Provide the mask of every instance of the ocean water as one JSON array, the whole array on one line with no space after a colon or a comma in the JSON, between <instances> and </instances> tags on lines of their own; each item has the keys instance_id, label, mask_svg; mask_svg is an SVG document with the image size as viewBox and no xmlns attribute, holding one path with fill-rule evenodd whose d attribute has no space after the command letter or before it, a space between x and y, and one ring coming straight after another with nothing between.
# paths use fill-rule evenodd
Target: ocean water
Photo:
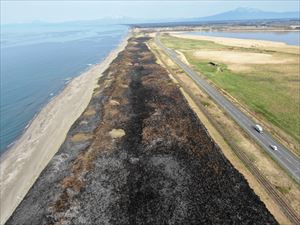
<instances>
[{"instance_id":1,"label":"ocean water","mask_svg":"<svg viewBox=\"0 0 300 225\"><path fill-rule=\"evenodd\" d=\"M86 70L92 65L98 63L108 55L110 51L117 47L123 38L127 35L128 27L120 25L78 24L69 24L58 24L44 25L36 24L19 26L7 25L1 27L1 71L0 104L0 154L4 152L23 132L26 127L34 117L41 109L54 96L58 94L71 79L79 75Z\"/></svg>"},{"instance_id":2,"label":"ocean water","mask_svg":"<svg viewBox=\"0 0 300 225\"><path fill-rule=\"evenodd\" d=\"M257 32L253 31L249 32L219 32L215 31L207 32L209 31L203 32L205 31L201 32L188 32L185 34L200 35L208 36L221 37L225 37L242 39L246 39L265 40L270 41L283 42L290 45L294 45L299 46L300 44L300 31L290 32L268 32L270 31L262 32Z\"/></svg>"}]
</instances>

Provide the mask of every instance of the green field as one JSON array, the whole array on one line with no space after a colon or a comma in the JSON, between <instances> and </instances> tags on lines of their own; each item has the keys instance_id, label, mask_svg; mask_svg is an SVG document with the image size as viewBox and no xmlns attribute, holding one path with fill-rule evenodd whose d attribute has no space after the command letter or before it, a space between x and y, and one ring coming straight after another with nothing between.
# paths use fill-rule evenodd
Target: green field
<instances>
[{"instance_id":1,"label":"green field","mask_svg":"<svg viewBox=\"0 0 300 225\"><path fill-rule=\"evenodd\" d=\"M265 119L291 136L300 144L300 101L299 54L297 51L290 53L280 51L275 48L272 50L268 50L260 48L246 48L222 45L211 41L193 40L180 38L164 35L161 39L166 46L175 50L181 51L195 70L199 71L218 86L228 92L255 113L260 115ZM226 55L230 55L230 51L236 55L241 54L241 58L246 53L262 55L270 61L247 64L236 62L231 59L227 61ZM195 51L202 53L200 51L217 53L220 60L216 60L211 54L206 58L204 53L200 58L195 55ZM273 57L280 62L281 59L283 63L273 63L268 59ZM220 56L219 51L225 55L224 57Z\"/></svg>"}]
</instances>

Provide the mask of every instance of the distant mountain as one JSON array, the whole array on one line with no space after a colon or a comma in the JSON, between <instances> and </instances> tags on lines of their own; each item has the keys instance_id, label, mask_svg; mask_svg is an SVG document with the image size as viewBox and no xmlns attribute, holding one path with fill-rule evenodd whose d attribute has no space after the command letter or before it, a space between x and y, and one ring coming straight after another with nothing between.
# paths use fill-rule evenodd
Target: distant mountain
<instances>
[{"instance_id":1,"label":"distant mountain","mask_svg":"<svg viewBox=\"0 0 300 225\"><path fill-rule=\"evenodd\" d=\"M194 20L201 21L215 21L234 20L250 20L271 19L299 19L300 17L300 13L299 11L287 12L269 12L256 9L252 8L245 8L241 7L234 10L229 11L214 15L206 17L204 17L189 19L191 21L196 21Z\"/></svg>"}]
</instances>

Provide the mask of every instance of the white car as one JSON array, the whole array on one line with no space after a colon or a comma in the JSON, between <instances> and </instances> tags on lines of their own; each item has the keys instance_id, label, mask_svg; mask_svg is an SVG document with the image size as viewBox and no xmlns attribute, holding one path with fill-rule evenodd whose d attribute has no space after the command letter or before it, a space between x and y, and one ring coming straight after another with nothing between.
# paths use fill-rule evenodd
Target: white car
<instances>
[{"instance_id":1,"label":"white car","mask_svg":"<svg viewBox=\"0 0 300 225\"><path fill-rule=\"evenodd\" d=\"M257 132L262 133L263 133L263 128L259 125L257 123L254 127Z\"/></svg>"},{"instance_id":2,"label":"white car","mask_svg":"<svg viewBox=\"0 0 300 225\"><path fill-rule=\"evenodd\" d=\"M270 145L271 149L275 151L279 150L278 149L276 145Z\"/></svg>"}]
</instances>

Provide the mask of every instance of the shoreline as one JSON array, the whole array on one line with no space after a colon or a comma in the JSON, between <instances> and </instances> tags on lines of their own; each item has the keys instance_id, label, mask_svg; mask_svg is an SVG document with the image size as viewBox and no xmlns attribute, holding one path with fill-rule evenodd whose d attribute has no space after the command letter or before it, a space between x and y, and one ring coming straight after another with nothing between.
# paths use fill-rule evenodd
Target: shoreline
<instances>
[{"instance_id":1,"label":"shoreline","mask_svg":"<svg viewBox=\"0 0 300 225\"><path fill-rule=\"evenodd\" d=\"M245 39L226 37L219 37L211 36L199 35L185 34L181 32L166 32L173 36L173 37L190 39L193 40L197 40L212 41L216 43L224 45L242 47L249 48L258 47L262 47L268 50L273 50L273 48L277 48L283 52L297 52L300 50L300 46L290 45L287 44L283 42L275 41L263 40L249 39Z\"/></svg>"},{"instance_id":2,"label":"shoreline","mask_svg":"<svg viewBox=\"0 0 300 225\"><path fill-rule=\"evenodd\" d=\"M0 181L1 187L0 196L1 200L0 207L1 215L0 220L0 224L4 224L24 197L41 173L51 159L59 149L61 145L64 141L69 130L73 124L85 110L89 103L94 90L97 86L97 81L105 70L109 67L111 63L125 47L131 34L130 29L127 35L123 38L119 45L109 53L107 57L97 64L92 66L78 76L71 79L67 85L41 109L27 126L27 127L21 135L10 148L7 149L0 157Z\"/></svg>"},{"instance_id":3,"label":"shoreline","mask_svg":"<svg viewBox=\"0 0 300 225\"><path fill-rule=\"evenodd\" d=\"M36 113L33 116L27 123L26 125L22 130L20 134L16 137L14 141L9 144L3 149L1 150L0 155L0 165L3 157L4 159L5 157L5 156L14 146L19 140L26 132L36 118L47 105L63 92L65 88L69 85L72 80L86 72L90 69L92 68L90 66L89 68L82 71L76 76L68 79L65 83L61 90L58 90L57 93L52 96L49 96L49 100L48 98L45 103L44 103L38 108ZM99 64L94 64L94 66L98 65ZM52 92L51 94L53 94Z\"/></svg>"},{"instance_id":4,"label":"shoreline","mask_svg":"<svg viewBox=\"0 0 300 225\"><path fill-rule=\"evenodd\" d=\"M293 31L273 30L241 30L235 29L237 30L231 29L233 30L218 30L206 31L198 30L200 31L182 32L181 32L177 34L191 36L208 37L225 38L232 39L247 40L252 41L256 41L269 42L275 44L279 44L277 43L283 44L288 46L299 47L299 42L297 46L297 44L290 44L286 42L277 40L259 39L235 37L217 36L202 34L193 34L193 32L197 33L197 32L212 33L216 32L221 33L253 33L257 32L264 33L296 33L300 34L300 31Z\"/></svg>"},{"instance_id":5,"label":"shoreline","mask_svg":"<svg viewBox=\"0 0 300 225\"><path fill-rule=\"evenodd\" d=\"M282 30L284 29L263 29L265 30L259 29L252 29L240 28L242 29L236 28L231 28L225 29L227 28L222 29L214 28L211 31L214 32L250 32L248 33L253 32L300 32L300 30L290 29ZM205 32L209 31L207 28L199 28L201 29L197 29L189 31L187 32Z\"/></svg>"},{"instance_id":6,"label":"shoreline","mask_svg":"<svg viewBox=\"0 0 300 225\"><path fill-rule=\"evenodd\" d=\"M2 160L2 158L6 153L10 151L13 147L19 140L24 134L31 125L41 111L52 101L63 92L68 85L76 78L89 71L94 67L97 66L107 58L112 52L118 48L127 37L129 35L126 35L121 38L121 42L112 49L106 56L99 60L101 60L101 61L95 64L87 64L87 67L78 72L76 76L71 77L67 77L64 81L63 87L59 90L53 95L50 95L54 93L51 93L48 97L48 98L37 110L31 119L27 122L26 126L22 129L21 133L9 144L3 148L0 152L0 164Z\"/></svg>"}]
</instances>

